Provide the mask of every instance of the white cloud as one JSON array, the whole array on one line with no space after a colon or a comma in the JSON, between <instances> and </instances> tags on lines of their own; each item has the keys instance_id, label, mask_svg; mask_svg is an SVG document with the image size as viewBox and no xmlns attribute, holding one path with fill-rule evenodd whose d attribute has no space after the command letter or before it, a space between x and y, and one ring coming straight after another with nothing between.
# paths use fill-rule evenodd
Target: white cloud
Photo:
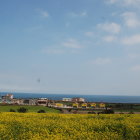
<instances>
[{"instance_id":1,"label":"white cloud","mask_svg":"<svg viewBox=\"0 0 140 140\"><path fill-rule=\"evenodd\" d=\"M78 13L72 12L68 14L72 17L83 17L87 16L87 12L86 11L82 11L84 12Z\"/></svg>"},{"instance_id":2,"label":"white cloud","mask_svg":"<svg viewBox=\"0 0 140 140\"><path fill-rule=\"evenodd\" d=\"M24 29L25 32L30 32L37 31L43 28L42 27L41 25L37 26L34 26Z\"/></svg>"},{"instance_id":3,"label":"white cloud","mask_svg":"<svg viewBox=\"0 0 140 140\"><path fill-rule=\"evenodd\" d=\"M123 0L126 5L140 5L140 0Z\"/></svg>"},{"instance_id":4,"label":"white cloud","mask_svg":"<svg viewBox=\"0 0 140 140\"><path fill-rule=\"evenodd\" d=\"M64 25L67 27L69 27L71 25L70 22L68 22Z\"/></svg>"},{"instance_id":5,"label":"white cloud","mask_svg":"<svg viewBox=\"0 0 140 140\"><path fill-rule=\"evenodd\" d=\"M139 6L140 4L140 0L104 0L108 3L113 4L118 4L122 6Z\"/></svg>"},{"instance_id":6,"label":"white cloud","mask_svg":"<svg viewBox=\"0 0 140 140\"><path fill-rule=\"evenodd\" d=\"M129 56L128 57L131 59L135 59L140 58L140 54L132 53L127 55Z\"/></svg>"},{"instance_id":7,"label":"white cloud","mask_svg":"<svg viewBox=\"0 0 140 140\"><path fill-rule=\"evenodd\" d=\"M140 71L140 65L135 65L137 66L134 66L130 69L133 71Z\"/></svg>"},{"instance_id":8,"label":"white cloud","mask_svg":"<svg viewBox=\"0 0 140 140\"><path fill-rule=\"evenodd\" d=\"M82 46L77 40L73 39L69 39L68 41L62 43L63 46L67 48L72 48L77 49L82 48Z\"/></svg>"},{"instance_id":9,"label":"white cloud","mask_svg":"<svg viewBox=\"0 0 140 140\"><path fill-rule=\"evenodd\" d=\"M37 10L39 14L41 14L42 17L47 18L50 16L48 12L42 9L35 9Z\"/></svg>"},{"instance_id":10,"label":"white cloud","mask_svg":"<svg viewBox=\"0 0 140 140\"><path fill-rule=\"evenodd\" d=\"M53 54L61 54L65 53L65 51L61 49L55 48L48 48L44 49L41 51L42 53Z\"/></svg>"},{"instance_id":11,"label":"white cloud","mask_svg":"<svg viewBox=\"0 0 140 140\"><path fill-rule=\"evenodd\" d=\"M103 39L104 41L109 42L113 42L117 40L118 39L114 36L105 36Z\"/></svg>"},{"instance_id":12,"label":"white cloud","mask_svg":"<svg viewBox=\"0 0 140 140\"><path fill-rule=\"evenodd\" d=\"M85 11L81 13L81 16L87 16L87 12Z\"/></svg>"},{"instance_id":13,"label":"white cloud","mask_svg":"<svg viewBox=\"0 0 140 140\"><path fill-rule=\"evenodd\" d=\"M43 48L41 51L41 53L48 54L57 54L72 53L79 53L79 49L83 47L77 40L73 39L68 39L68 40L59 44L49 47ZM55 47L58 46L60 47Z\"/></svg>"},{"instance_id":14,"label":"white cloud","mask_svg":"<svg viewBox=\"0 0 140 140\"><path fill-rule=\"evenodd\" d=\"M42 11L41 13L43 17L47 17L45 18L49 17L49 15L47 11Z\"/></svg>"},{"instance_id":15,"label":"white cloud","mask_svg":"<svg viewBox=\"0 0 140 140\"><path fill-rule=\"evenodd\" d=\"M91 31L85 33L85 35L89 37L93 37L94 36L94 32L89 32Z\"/></svg>"},{"instance_id":16,"label":"white cloud","mask_svg":"<svg viewBox=\"0 0 140 140\"><path fill-rule=\"evenodd\" d=\"M135 27L140 26L140 21L137 16L136 13L132 12L126 12L122 14L122 16L124 19L125 24L129 27Z\"/></svg>"},{"instance_id":17,"label":"white cloud","mask_svg":"<svg viewBox=\"0 0 140 140\"><path fill-rule=\"evenodd\" d=\"M122 41L123 44L126 45L140 45L140 34L137 34L129 37L125 37Z\"/></svg>"},{"instance_id":18,"label":"white cloud","mask_svg":"<svg viewBox=\"0 0 140 140\"><path fill-rule=\"evenodd\" d=\"M113 4L119 1L117 0L106 0L108 3Z\"/></svg>"},{"instance_id":19,"label":"white cloud","mask_svg":"<svg viewBox=\"0 0 140 140\"><path fill-rule=\"evenodd\" d=\"M101 65L110 64L112 62L111 59L107 58L98 58L96 59L92 61L91 60L91 64Z\"/></svg>"},{"instance_id":20,"label":"white cloud","mask_svg":"<svg viewBox=\"0 0 140 140\"><path fill-rule=\"evenodd\" d=\"M98 28L103 30L107 32L113 33L114 34L118 34L121 30L121 26L119 24L112 22L113 23L108 23L98 24L97 26Z\"/></svg>"}]
</instances>

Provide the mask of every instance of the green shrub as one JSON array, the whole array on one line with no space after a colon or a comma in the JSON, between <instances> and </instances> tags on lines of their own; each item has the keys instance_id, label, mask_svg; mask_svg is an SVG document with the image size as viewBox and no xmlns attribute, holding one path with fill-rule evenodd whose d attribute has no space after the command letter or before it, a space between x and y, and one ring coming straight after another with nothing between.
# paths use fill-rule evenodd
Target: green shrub
<instances>
[{"instance_id":1,"label":"green shrub","mask_svg":"<svg viewBox=\"0 0 140 140\"><path fill-rule=\"evenodd\" d=\"M20 113L25 113L29 110L27 108L21 107L20 108L16 110Z\"/></svg>"},{"instance_id":2,"label":"green shrub","mask_svg":"<svg viewBox=\"0 0 140 140\"><path fill-rule=\"evenodd\" d=\"M103 111L103 114L114 114L114 110L112 109L107 109Z\"/></svg>"},{"instance_id":3,"label":"green shrub","mask_svg":"<svg viewBox=\"0 0 140 140\"><path fill-rule=\"evenodd\" d=\"M89 111L88 114L95 114L97 113L93 111Z\"/></svg>"},{"instance_id":4,"label":"green shrub","mask_svg":"<svg viewBox=\"0 0 140 140\"><path fill-rule=\"evenodd\" d=\"M17 112L13 109L8 110L11 112Z\"/></svg>"},{"instance_id":5,"label":"green shrub","mask_svg":"<svg viewBox=\"0 0 140 140\"><path fill-rule=\"evenodd\" d=\"M132 111L130 111L129 114L134 114L134 112Z\"/></svg>"},{"instance_id":6,"label":"green shrub","mask_svg":"<svg viewBox=\"0 0 140 140\"><path fill-rule=\"evenodd\" d=\"M45 110L40 110L36 113L45 113Z\"/></svg>"}]
</instances>

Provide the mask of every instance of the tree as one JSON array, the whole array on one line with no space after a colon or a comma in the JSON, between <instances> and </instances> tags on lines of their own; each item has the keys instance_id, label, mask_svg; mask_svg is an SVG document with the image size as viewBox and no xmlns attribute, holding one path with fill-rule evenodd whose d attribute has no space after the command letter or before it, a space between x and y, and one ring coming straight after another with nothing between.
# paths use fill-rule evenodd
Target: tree
<instances>
[{"instance_id":1,"label":"tree","mask_svg":"<svg viewBox=\"0 0 140 140\"><path fill-rule=\"evenodd\" d=\"M107 109L102 112L105 114L114 114L114 110L112 109Z\"/></svg>"},{"instance_id":2,"label":"tree","mask_svg":"<svg viewBox=\"0 0 140 140\"><path fill-rule=\"evenodd\" d=\"M89 111L88 114L95 114L97 113L93 111Z\"/></svg>"},{"instance_id":3,"label":"tree","mask_svg":"<svg viewBox=\"0 0 140 140\"><path fill-rule=\"evenodd\" d=\"M8 110L11 112L17 112L13 109Z\"/></svg>"},{"instance_id":4,"label":"tree","mask_svg":"<svg viewBox=\"0 0 140 140\"><path fill-rule=\"evenodd\" d=\"M132 110L128 113L130 114L134 114L134 112Z\"/></svg>"},{"instance_id":5,"label":"tree","mask_svg":"<svg viewBox=\"0 0 140 140\"><path fill-rule=\"evenodd\" d=\"M46 113L45 110L40 110L36 113Z\"/></svg>"},{"instance_id":6,"label":"tree","mask_svg":"<svg viewBox=\"0 0 140 140\"><path fill-rule=\"evenodd\" d=\"M25 113L29 110L26 108L22 107L16 110L20 113Z\"/></svg>"}]
</instances>

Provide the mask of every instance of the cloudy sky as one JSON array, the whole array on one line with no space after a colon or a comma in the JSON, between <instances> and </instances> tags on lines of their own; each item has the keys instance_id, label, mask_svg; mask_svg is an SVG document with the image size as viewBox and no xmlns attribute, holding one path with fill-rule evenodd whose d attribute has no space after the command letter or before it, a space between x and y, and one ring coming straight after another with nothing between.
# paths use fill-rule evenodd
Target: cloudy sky
<instances>
[{"instance_id":1,"label":"cloudy sky","mask_svg":"<svg viewBox=\"0 0 140 140\"><path fill-rule=\"evenodd\" d=\"M84 94L107 95L140 95L140 8L140 0L0 0L0 91L49 93Z\"/></svg>"}]
</instances>

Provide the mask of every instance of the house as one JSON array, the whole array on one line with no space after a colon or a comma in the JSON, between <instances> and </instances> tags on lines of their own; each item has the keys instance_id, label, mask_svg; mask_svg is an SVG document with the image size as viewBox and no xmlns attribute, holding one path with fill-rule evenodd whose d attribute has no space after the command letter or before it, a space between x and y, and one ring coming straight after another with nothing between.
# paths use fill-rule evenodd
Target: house
<instances>
[{"instance_id":1,"label":"house","mask_svg":"<svg viewBox=\"0 0 140 140\"><path fill-rule=\"evenodd\" d=\"M23 103L24 99L18 99L18 103L19 105L23 105Z\"/></svg>"},{"instance_id":2,"label":"house","mask_svg":"<svg viewBox=\"0 0 140 140\"><path fill-rule=\"evenodd\" d=\"M7 104L11 104L12 103L13 95L14 94L6 94L6 95L1 97L1 103Z\"/></svg>"},{"instance_id":3,"label":"house","mask_svg":"<svg viewBox=\"0 0 140 140\"><path fill-rule=\"evenodd\" d=\"M62 108L63 108L63 104L61 103L57 103L56 102L55 107Z\"/></svg>"},{"instance_id":4,"label":"house","mask_svg":"<svg viewBox=\"0 0 140 140\"><path fill-rule=\"evenodd\" d=\"M90 106L92 108L96 108L96 103L91 103Z\"/></svg>"},{"instance_id":5,"label":"house","mask_svg":"<svg viewBox=\"0 0 140 140\"><path fill-rule=\"evenodd\" d=\"M36 105L37 104L37 100L35 99L24 99L23 102L24 105Z\"/></svg>"},{"instance_id":6,"label":"house","mask_svg":"<svg viewBox=\"0 0 140 140\"><path fill-rule=\"evenodd\" d=\"M78 108L79 104L78 106L78 103L73 103L72 107L73 105L73 108Z\"/></svg>"},{"instance_id":7,"label":"house","mask_svg":"<svg viewBox=\"0 0 140 140\"><path fill-rule=\"evenodd\" d=\"M87 103L83 103L81 107L84 109L88 108L87 107Z\"/></svg>"},{"instance_id":8,"label":"house","mask_svg":"<svg viewBox=\"0 0 140 140\"><path fill-rule=\"evenodd\" d=\"M72 98L72 102L85 102L85 99L83 98Z\"/></svg>"},{"instance_id":9,"label":"house","mask_svg":"<svg viewBox=\"0 0 140 140\"><path fill-rule=\"evenodd\" d=\"M100 103L99 106L101 108L105 108L105 104L104 103Z\"/></svg>"},{"instance_id":10,"label":"house","mask_svg":"<svg viewBox=\"0 0 140 140\"><path fill-rule=\"evenodd\" d=\"M71 102L72 100L72 98L62 98L62 101Z\"/></svg>"},{"instance_id":11,"label":"house","mask_svg":"<svg viewBox=\"0 0 140 140\"><path fill-rule=\"evenodd\" d=\"M7 94L4 96L2 96L2 99L7 100L12 100L13 98L13 94Z\"/></svg>"},{"instance_id":12,"label":"house","mask_svg":"<svg viewBox=\"0 0 140 140\"><path fill-rule=\"evenodd\" d=\"M23 104L24 100L25 99L12 99L12 104L24 105L24 102Z\"/></svg>"},{"instance_id":13,"label":"house","mask_svg":"<svg viewBox=\"0 0 140 140\"><path fill-rule=\"evenodd\" d=\"M37 101L37 105L47 106L48 102L48 99L46 98L39 98Z\"/></svg>"}]
</instances>

